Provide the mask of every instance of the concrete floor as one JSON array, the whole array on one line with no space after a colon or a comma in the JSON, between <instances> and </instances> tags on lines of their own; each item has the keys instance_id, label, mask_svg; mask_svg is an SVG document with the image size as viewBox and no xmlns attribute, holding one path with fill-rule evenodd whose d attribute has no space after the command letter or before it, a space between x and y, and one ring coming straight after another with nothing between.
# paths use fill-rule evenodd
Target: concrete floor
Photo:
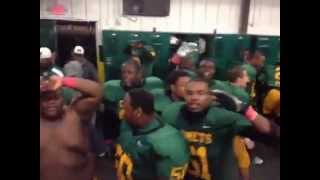
<instances>
[{"instance_id":1,"label":"concrete floor","mask_svg":"<svg viewBox=\"0 0 320 180\"><path fill-rule=\"evenodd\" d=\"M262 143L256 142L256 146L254 151L253 153L258 156L264 160L264 163L260 165L253 165L252 168L252 180L280 180L280 153L279 149L269 145L266 145ZM104 158L106 159L101 159L97 161L98 180L116 180L116 178L114 166L112 160L108 159Z\"/></svg>"}]
</instances>

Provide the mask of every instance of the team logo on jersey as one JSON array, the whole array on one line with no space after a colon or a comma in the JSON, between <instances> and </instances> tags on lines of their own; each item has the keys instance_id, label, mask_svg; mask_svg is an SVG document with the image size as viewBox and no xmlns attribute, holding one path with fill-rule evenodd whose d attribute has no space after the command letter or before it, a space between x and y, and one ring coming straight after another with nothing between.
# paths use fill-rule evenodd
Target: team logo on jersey
<instances>
[{"instance_id":1,"label":"team logo on jersey","mask_svg":"<svg viewBox=\"0 0 320 180\"><path fill-rule=\"evenodd\" d=\"M204 144L210 144L212 143L214 138L213 135L214 134L200 132L192 131L183 131L183 134L186 139L190 142L194 142Z\"/></svg>"},{"instance_id":2,"label":"team logo on jersey","mask_svg":"<svg viewBox=\"0 0 320 180\"><path fill-rule=\"evenodd\" d=\"M185 175L187 170L188 164L184 164L186 165L180 167L176 167L172 168L171 172L170 179L175 180L183 180L183 179Z\"/></svg>"}]
</instances>

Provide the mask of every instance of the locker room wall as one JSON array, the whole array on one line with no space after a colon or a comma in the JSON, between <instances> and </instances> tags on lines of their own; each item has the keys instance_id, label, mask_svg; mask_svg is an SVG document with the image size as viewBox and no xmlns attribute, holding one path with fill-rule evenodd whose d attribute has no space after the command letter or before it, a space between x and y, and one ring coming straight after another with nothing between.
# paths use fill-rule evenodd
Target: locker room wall
<instances>
[{"instance_id":1,"label":"locker room wall","mask_svg":"<svg viewBox=\"0 0 320 180\"><path fill-rule=\"evenodd\" d=\"M139 31L152 31L153 27L156 27L157 31L162 32L202 33L212 33L215 28L217 32L223 34L238 34L240 18L240 10L241 0L171 0L170 13L168 17L154 17L122 16L122 0L40 0L40 19L57 19L72 20L93 21L97 21L97 36L98 44L102 44L102 30L116 30ZM280 0L251 0L249 19L248 34L274 35L280 35ZM67 11L64 15L52 15L49 9L56 3L63 4Z\"/></svg>"}]
</instances>

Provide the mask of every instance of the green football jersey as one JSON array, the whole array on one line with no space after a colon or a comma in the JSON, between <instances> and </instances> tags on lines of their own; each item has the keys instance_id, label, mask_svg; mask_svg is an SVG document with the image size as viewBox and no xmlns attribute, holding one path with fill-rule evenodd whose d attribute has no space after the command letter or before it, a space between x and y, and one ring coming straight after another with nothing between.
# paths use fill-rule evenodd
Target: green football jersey
<instances>
[{"instance_id":1,"label":"green football jersey","mask_svg":"<svg viewBox=\"0 0 320 180\"><path fill-rule=\"evenodd\" d=\"M154 98L154 107L156 111L159 115L161 115L163 110L169 105L174 102L176 102L171 98L168 90L160 89L155 89L150 92L153 94Z\"/></svg>"},{"instance_id":2,"label":"green football jersey","mask_svg":"<svg viewBox=\"0 0 320 180\"><path fill-rule=\"evenodd\" d=\"M162 115L164 121L170 124L183 132L185 138L189 143L191 158L187 173L192 179L213 180L227 180L232 179L237 176L237 165L233 150L233 140L234 136L246 130L252 126L244 117L239 114L216 107L212 106L207 111L200 119L192 120L190 114L189 115L185 113L185 103L173 103L165 109Z\"/></svg>"},{"instance_id":3,"label":"green football jersey","mask_svg":"<svg viewBox=\"0 0 320 180\"><path fill-rule=\"evenodd\" d=\"M143 129L135 129L128 125L127 121L122 121L122 127L126 126L126 130L122 130L117 141L115 157L116 157L116 162L117 176L119 180L154 180L160 177L164 177L175 180L182 180L185 175L190 156L188 146L181 133L170 125L164 123L156 118Z\"/></svg>"},{"instance_id":4,"label":"green football jersey","mask_svg":"<svg viewBox=\"0 0 320 180\"><path fill-rule=\"evenodd\" d=\"M107 81L104 85L104 98L109 101L112 102L116 102L120 100L124 97L125 91L121 85L121 80L109 80L111 81ZM148 91L150 91L153 89L159 88L163 88L164 86L163 81L160 79L156 77L149 77L145 78L142 88Z\"/></svg>"},{"instance_id":5,"label":"green football jersey","mask_svg":"<svg viewBox=\"0 0 320 180\"><path fill-rule=\"evenodd\" d=\"M280 65L274 65L276 66L268 65L267 65L265 69L266 77L266 82L269 87L280 88Z\"/></svg>"},{"instance_id":6,"label":"green football jersey","mask_svg":"<svg viewBox=\"0 0 320 180\"><path fill-rule=\"evenodd\" d=\"M217 88L214 89L216 89L224 91L236 97L240 100L245 103L249 103L250 101L250 97L247 91L244 89L240 87L236 86L229 82L225 82L224 85Z\"/></svg>"},{"instance_id":7,"label":"green football jersey","mask_svg":"<svg viewBox=\"0 0 320 180\"><path fill-rule=\"evenodd\" d=\"M193 78L197 78L197 73L195 71L188 69L180 69L178 70L185 71L189 76L189 77L193 79Z\"/></svg>"},{"instance_id":8,"label":"green football jersey","mask_svg":"<svg viewBox=\"0 0 320 180\"><path fill-rule=\"evenodd\" d=\"M121 85L121 81L119 80L110 80L105 83L103 88L104 94L104 100L105 100L107 104L105 105L107 106L114 111L118 111L117 112L121 110L122 102L123 99L126 92ZM145 78L142 88L148 91L150 91L153 89L159 88L163 88L164 86L163 81L160 79L156 77L149 77Z\"/></svg>"},{"instance_id":9,"label":"green football jersey","mask_svg":"<svg viewBox=\"0 0 320 180\"><path fill-rule=\"evenodd\" d=\"M250 81L254 81L256 79L257 73L256 69L251 65L249 64L245 64L241 66L246 70L248 75L250 79Z\"/></svg>"},{"instance_id":10,"label":"green football jersey","mask_svg":"<svg viewBox=\"0 0 320 180\"><path fill-rule=\"evenodd\" d=\"M216 89L222 89L225 85L225 81L222 81L213 79L213 81L212 79L209 83L209 87L211 90Z\"/></svg>"},{"instance_id":11,"label":"green football jersey","mask_svg":"<svg viewBox=\"0 0 320 180\"><path fill-rule=\"evenodd\" d=\"M257 97L256 88L257 72L255 68L252 65L248 64L244 64L242 67L246 70L248 75L250 79L250 83L249 81L248 86L246 90L249 94L250 98L250 104L254 106L255 107L257 103L256 102L256 95Z\"/></svg>"}]
</instances>

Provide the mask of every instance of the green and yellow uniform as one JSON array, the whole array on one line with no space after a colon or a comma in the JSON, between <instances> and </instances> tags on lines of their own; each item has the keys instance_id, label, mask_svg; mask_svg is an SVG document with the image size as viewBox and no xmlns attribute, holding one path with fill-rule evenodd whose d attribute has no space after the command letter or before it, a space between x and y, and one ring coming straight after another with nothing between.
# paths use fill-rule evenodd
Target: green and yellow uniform
<instances>
[{"instance_id":1,"label":"green and yellow uniform","mask_svg":"<svg viewBox=\"0 0 320 180\"><path fill-rule=\"evenodd\" d=\"M280 65L276 65L273 69L272 68L268 74L268 85L270 88L270 89L264 98L263 103L263 114L273 118L279 118L280 116Z\"/></svg>"},{"instance_id":2,"label":"green and yellow uniform","mask_svg":"<svg viewBox=\"0 0 320 180\"><path fill-rule=\"evenodd\" d=\"M197 75L195 71L188 69L178 69L184 71L189 75L189 77L193 78L197 78Z\"/></svg>"},{"instance_id":3,"label":"green and yellow uniform","mask_svg":"<svg viewBox=\"0 0 320 180\"><path fill-rule=\"evenodd\" d=\"M175 102L177 102L171 98L170 94L170 90L159 89L155 89L151 91L155 99L154 100L154 107L156 111L159 115L161 115L163 110L169 105Z\"/></svg>"},{"instance_id":4,"label":"green and yellow uniform","mask_svg":"<svg viewBox=\"0 0 320 180\"><path fill-rule=\"evenodd\" d=\"M159 177L163 177L174 180L183 180L189 160L189 152L187 144L180 132L171 126L162 122L156 118L144 128L140 129L135 129L128 125L127 121L122 121L122 127L125 126L124 130L122 130L117 142L115 155L116 159L115 163L117 171L117 176L119 180L155 180Z\"/></svg>"},{"instance_id":5,"label":"green and yellow uniform","mask_svg":"<svg viewBox=\"0 0 320 180\"><path fill-rule=\"evenodd\" d=\"M224 82L222 85L218 86L215 88L213 89L216 89L224 91L236 97L240 100L245 103L249 103L250 101L250 97L247 91L244 89L229 82Z\"/></svg>"},{"instance_id":6,"label":"green and yellow uniform","mask_svg":"<svg viewBox=\"0 0 320 180\"><path fill-rule=\"evenodd\" d=\"M109 138L114 138L118 136L119 132L119 124L121 123L118 121L123 119L124 112L122 106L123 99L125 95L126 91L122 85L121 80L110 80L105 83L103 88L104 94L105 113L108 118L108 121L110 125L107 127L106 133L111 134L105 136L112 136ZM145 78L141 86L140 87L148 91L151 91L152 89L161 88L164 86L162 80L156 77L148 77L146 78Z\"/></svg>"},{"instance_id":7,"label":"green and yellow uniform","mask_svg":"<svg viewBox=\"0 0 320 180\"><path fill-rule=\"evenodd\" d=\"M249 93L251 101L251 105L252 104L255 106L256 103L254 102L256 97L256 86L257 72L256 70L252 65L248 64L244 64L242 67L246 70L248 75L250 79L250 81L248 85L247 92Z\"/></svg>"},{"instance_id":8,"label":"green and yellow uniform","mask_svg":"<svg viewBox=\"0 0 320 180\"><path fill-rule=\"evenodd\" d=\"M126 92L121 83L121 80L110 80L104 84L104 100L105 100L107 104L105 104L113 109L113 110L118 111L122 108L121 107L122 99L123 99ZM151 90L164 87L163 81L160 79L156 77L149 77L145 78L141 86L144 90L151 91Z\"/></svg>"},{"instance_id":9,"label":"green and yellow uniform","mask_svg":"<svg viewBox=\"0 0 320 180\"><path fill-rule=\"evenodd\" d=\"M271 89L268 93L264 100L263 108L263 112L265 115L274 116L279 116L280 118L280 90L276 89Z\"/></svg>"},{"instance_id":10,"label":"green and yellow uniform","mask_svg":"<svg viewBox=\"0 0 320 180\"><path fill-rule=\"evenodd\" d=\"M192 179L211 180L227 180L232 179L237 176L235 153L233 151L233 140L235 136L251 127L251 124L242 116L240 114L231 112L217 107L211 106L206 112L201 115L194 116L186 113L186 107L184 103L173 103L165 109L162 115L164 121L167 122L183 132L185 138L189 143L191 155L191 161L187 173Z\"/></svg>"},{"instance_id":11,"label":"green and yellow uniform","mask_svg":"<svg viewBox=\"0 0 320 180\"><path fill-rule=\"evenodd\" d=\"M269 87L278 88L280 88L280 65L276 65L274 66L267 66L266 71L265 69L266 74L266 78L265 78Z\"/></svg>"},{"instance_id":12,"label":"green and yellow uniform","mask_svg":"<svg viewBox=\"0 0 320 180\"><path fill-rule=\"evenodd\" d=\"M216 89L220 89L221 91L222 87L223 89L225 85L225 81L222 81L213 79L213 81L212 79L209 83L209 87L211 90Z\"/></svg>"},{"instance_id":13,"label":"green and yellow uniform","mask_svg":"<svg viewBox=\"0 0 320 180\"><path fill-rule=\"evenodd\" d=\"M251 162L250 157L245 145L241 137L239 136L235 136L234 140L234 144L233 146L235 155L238 162L238 167L241 169L246 169L248 172ZM243 102L247 104L248 103L250 102L250 98L248 92L244 89L240 87L236 86L229 82L223 82L225 83L221 86L216 89L218 89L226 92L236 97Z\"/></svg>"}]
</instances>

